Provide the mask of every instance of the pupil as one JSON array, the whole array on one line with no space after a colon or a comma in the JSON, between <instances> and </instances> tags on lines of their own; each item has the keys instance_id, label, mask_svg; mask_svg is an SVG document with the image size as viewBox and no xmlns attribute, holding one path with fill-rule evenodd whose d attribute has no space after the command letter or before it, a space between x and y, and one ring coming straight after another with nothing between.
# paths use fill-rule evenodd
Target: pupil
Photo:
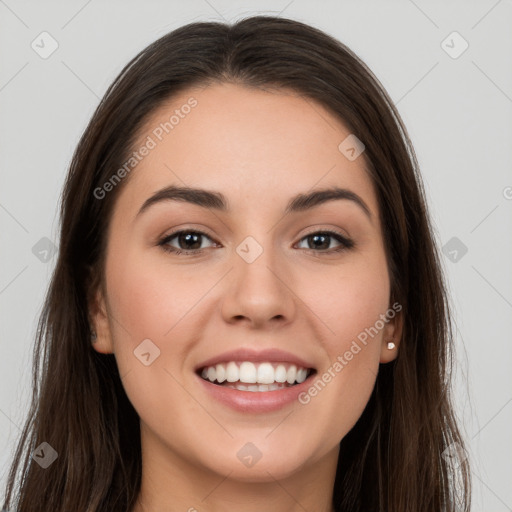
<instances>
[{"instance_id":1,"label":"pupil","mask_svg":"<svg viewBox=\"0 0 512 512\"><path fill-rule=\"evenodd\" d=\"M310 239L312 239L316 242L314 242L314 247L317 248L323 244L319 243L321 244L316 244L317 241L321 238L325 239L324 240L324 244L322 245L325 245L325 241L328 237L325 235L317 235L319 234L310 236ZM329 244L330 243L327 243L327 247L324 248L328 248Z\"/></svg>"},{"instance_id":2,"label":"pupil","mask_svg":"<svg viewBox=\"0 0 512 512\"><path fill-rule=\"evenodd\" d=\"M185 246L187 250L190 249L195 249L200 248L201 243L200 242L198 243L198 240L201 235L197 234L191 234L189 233L184 235L182 233L179 237L179 242L185 242ZM199 247L191 247L190 245L186 245L190 243L194 243L199 245L197 246Z\"/></svg>"}]
</instances>

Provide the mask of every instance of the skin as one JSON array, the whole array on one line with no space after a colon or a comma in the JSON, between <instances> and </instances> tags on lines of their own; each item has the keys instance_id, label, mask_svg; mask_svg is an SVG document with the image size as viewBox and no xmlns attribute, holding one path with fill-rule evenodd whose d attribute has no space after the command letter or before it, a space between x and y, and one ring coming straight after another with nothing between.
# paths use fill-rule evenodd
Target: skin
<instances>
[{"instance_id":1,"label":"skin","mask_svg":"<svg viewBox=\"0 0 512 512\"><path fill-rule=\"evenodd\" d=\"M135 511L224 511L255 512L260 510L330 512L339 443L359 418L371 394L380 363L388 363L397 356L402 322L399 313L306 405L296 402L272 413L240 413L214 401L206 393L193 371L197 364L217 354L240 347L285 349L311 362L320 375L350 348L352 341L391 307L389 278L376 195L362 156L350 162L337 148L350 131L325 108L290 91L262 90L231 84L217 84L185 91L153 114L141 133L140 141L193 95L199 103L133 170L116 201L108 235L104 287L99 287L90 311L97 334L96 351L115 354L126 393L140 417L143 473L141 493ZM232 207L227 214L184 202L162 201L137 216L138 209L154 192L173 183L223 192ZM372 219L352 200L329 201L309 211L282 215L291 196L334 185L346 188L359 195L369 207ZM198 256L166 253L157 241L177 229L199 229L209 234L199 240L204 251ZM354 248L326 254L341 245L335 238L327 238L324 246L317 250L305 235L335 228L356 243ZM234 250L249 235L263 247L263 253L250 265ZM145 367L132 352L147 337L160 349L160 356ZM250 469L240 462L236 452L250 441L263 455ZM190 248L175 238L168 244L185 250ZM389 340L397 345L392 351L386 348Z\"/></svg>"}]
</instances>

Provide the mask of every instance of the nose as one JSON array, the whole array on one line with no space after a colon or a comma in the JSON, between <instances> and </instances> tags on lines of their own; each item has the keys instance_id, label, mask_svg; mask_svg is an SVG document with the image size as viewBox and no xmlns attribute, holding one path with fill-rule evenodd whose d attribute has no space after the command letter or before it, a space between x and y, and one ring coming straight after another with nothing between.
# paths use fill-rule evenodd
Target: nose
<instances>
[{"instance_id":1,"label":"nose","mask_svg":"<svg viewBox=\"0 0 512 512\"><path fill-rule=\"evenodd\" d=\"M291 273L287 271L282 260L274 257L271 249L264 249L258 258L250 263L246 262L235 250L233 254L234 266L228 277L229 283L226 289L222 309L223 318L228 324L245 323L252 329L269 327L274 328L285 325L293 321L296 309L296 305Z\"/></svg>"}]
</instances>

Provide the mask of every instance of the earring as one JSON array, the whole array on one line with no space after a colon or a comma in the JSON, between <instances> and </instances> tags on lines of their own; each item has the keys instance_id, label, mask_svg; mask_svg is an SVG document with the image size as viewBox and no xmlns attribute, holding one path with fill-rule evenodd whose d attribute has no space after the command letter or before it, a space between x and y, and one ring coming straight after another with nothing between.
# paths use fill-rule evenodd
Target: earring
<instances>
[{"instance_id":1,"label":"earring","mask_svg":"<svg viewBox=\"0 0 512 512\"><path fill-rule=\"evenodd\" d=\"M94 343L96 341L97 337L97 335L95 331L93 331L95 330L91 331L91 336L90 334L91 342Z\"/></svg>"},{"instance_id":2,"label":"earring","mask_svg":"<svg viewBox=\"0 0 512 512\"><path fill-rule=\"evenodd\" d=\"M395 344L392 342L388 342L387 345L387 349L389 350L393 350L395 348Z\"/></svg>"}]
</instances>

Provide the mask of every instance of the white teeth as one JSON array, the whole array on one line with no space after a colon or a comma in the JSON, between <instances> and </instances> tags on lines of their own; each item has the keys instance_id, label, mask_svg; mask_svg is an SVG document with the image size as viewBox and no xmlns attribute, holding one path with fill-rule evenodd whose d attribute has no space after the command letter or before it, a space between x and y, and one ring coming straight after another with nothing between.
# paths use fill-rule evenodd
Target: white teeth
<instances>
[{"instance_id":1,"label":"white teeth","mask_svg":"<svg viewBox=\"0 0 512 512\"><path fill-rule=\"evenodd\" d=\"M287 377L287 373L286 369L284 365L280 364L281 365L278 365L275 371L274 377L276 382L281 383L287 382L286 381Z\"/></svg>"},{"instance_id":2,"label":"white teeth","mask_svg":"<svg viewBox=\"0 0 512 512\"><path fill-rule=\"evenodd\" d=\"M239 373L238 366L233 362L229 362L226 368L226 378L227 382L235 382L239 380Z\"/></svg>"},{"instance_id":3,"label":"white teeth","mask_svg":"<svg viewBox=\"0 0 512 512\"><path fill-rule=\"evenodd\" d=\"M299 383L301 383L305 381L307 377L307 370L303 368L301 368L297 370L296 381Z\"/></svg>"},{"instance_id":4,"label":"white teeth","mask_svg":"<svg viewBox=\"0 0 512 512\"><path fill-rule=\"evenodd\" d=\"M226 370L223 365L219 364L217 364L215 370L216 376L216 380L220 383L224 382L226 379Z\"/></svg>"},{"instance_id":5,"label":"white teeth","mask_svg":"<svg viewBox=\"0 0 512 512\"><path fill-rule=\"evenodd\" d=\"M293 364L283 363L273 363L267 362L255 363L246 361L242 362L231 361L227 363L221 363L211 366L203 368L201 375L204 379L213 382L215 381L220 384L224 383L225 386L249 391L270 391L305 381L308 375L308 369L297 366ZM249 386L244 386L244 384L253 384ZM238 383L234 385L229 385L233 383Z\"/></svg>"},{"instance_id":6,"label":"white teeth","mask_svg":"<svg viewBox=\"0 0 512 512\"><path fill-rule=\"evenodd\" d=\"M254 364L250 362L242 362L239 368L239 381L246 383L257 383L257 372L256 368Z\"/></svg>"},{"instance_id":7,"label":"white teeth","mask_svg":"<svg viewBox=\"0 0 512 512\"><path fill-rule=\"evenodd\" d=\"M297 369L295 365L293 365L288 369L287 374L287 381L289 384L293 384L295 381L296 377Z\"/></svg>"},{"instance_id":8,"label":"white teeth","mask_svg":"<svg viewBox=\"0 0 512 512\"><path fill-rule=\"evenodd\" d=\"M270 363L263 363L259 365L257 372L257 382L264 384L270 384L274 382L274 369Z\"/></svg>"},{"instance_id":9,"label":"white teeth","mask_svg":"<svg viewBox=\"0 0 512 512\"><path fill-rule=\"evenodd\" d=\"M263 384L246 386L246 385L238 383L233 384L225 384L224 387L228 387L234 389L245 391L257 392L268 391L273 391L287 387L289 387L288 385L283 383Z\"/></svg>"}]
</instances>

